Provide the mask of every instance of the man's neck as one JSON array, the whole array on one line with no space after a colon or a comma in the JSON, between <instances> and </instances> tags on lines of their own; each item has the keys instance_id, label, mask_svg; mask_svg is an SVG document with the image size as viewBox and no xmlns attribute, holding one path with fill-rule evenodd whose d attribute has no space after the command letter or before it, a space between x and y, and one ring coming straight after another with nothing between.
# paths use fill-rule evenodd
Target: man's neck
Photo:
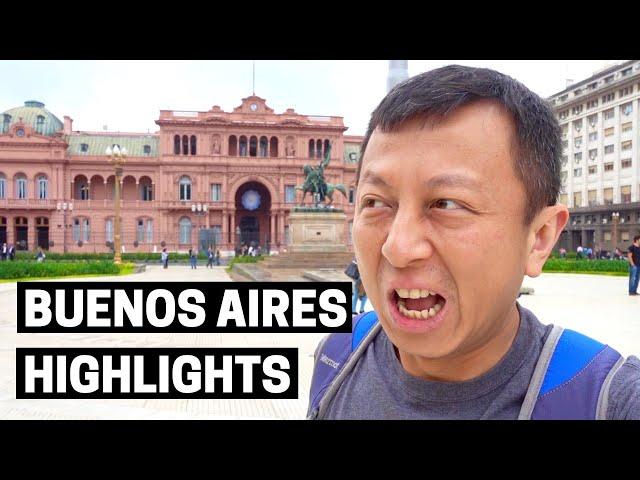
<instances>
[{"instance_id":1,"label":"man's neck","mask_svg":"<svg viewBox=\"0 0 640 480\"><path fill-rule=\"evenodd\" d=\"M520 316L516 303L509 313L502 327L490 340L471 350L461 353L455 353L444 358L432 359L406 353L396 348L396 354L406 372L413 376L430 380L449 382L459 382L473 379L487 372L499 362L509 350L515 339L520 325Z\"/></svg>"}]
</instances>

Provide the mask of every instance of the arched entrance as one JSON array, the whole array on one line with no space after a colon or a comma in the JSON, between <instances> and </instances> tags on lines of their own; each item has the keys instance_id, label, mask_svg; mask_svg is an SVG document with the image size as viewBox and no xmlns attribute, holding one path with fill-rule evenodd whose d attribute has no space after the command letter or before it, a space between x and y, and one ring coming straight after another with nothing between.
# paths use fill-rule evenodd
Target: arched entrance
<instances>
[{"instance_id":1,"label":"arched entrance","mask_svg":"<svg viewBox=\"0 0 640 480\"><path fill-rule=\"evenodd\" d=\"M7 219L6 217L0 216L0 246L1 248L2 244L7 243Z\"/></svg>"},{"instance_id":2,"label":"arched entrance","mask_svg":"<svg viewBox=\"0 0 640 480\"><path fill-rule=\"evenodd\" d=\"M271 196L268 189L260 182L252 181L244 184L237 190L235 197L236 216L235 221L236 229L234 238L235 248L240 248L244 245L260 246L264 252L268 251L271 243L270 234L270 222Z\"/></svg>"},{"instance_id":3,"label":"arched entrance","mask_svg":"<svg viewBox=\"0 0 640 480\"><path fill-rule=\"evenodd\" d=\"M37 245L43 249L49 249L49 221L47 217L36 217L36 223Z\"/></svg>"},{"instance_id":4,"label":"arched entrance","mask_svg":"<svg viewBox=\"0 0 640 480\"><path fill-rule=\"evenodd\" d=\"M14 235L16 250L28 250L28 219L25 217L15 217L14 224Z\"/></svg>"}]
</instances>

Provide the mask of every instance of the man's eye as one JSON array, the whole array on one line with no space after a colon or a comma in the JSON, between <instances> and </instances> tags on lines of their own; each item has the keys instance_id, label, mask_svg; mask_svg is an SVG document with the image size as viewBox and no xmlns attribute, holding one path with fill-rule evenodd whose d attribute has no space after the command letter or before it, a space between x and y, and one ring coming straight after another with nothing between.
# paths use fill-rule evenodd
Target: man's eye
<instances>
[{"instance_id":1,"label":"man's eye","mask_svg":"<svg viewBox=\"0 0 640 480\"><path fill-rule=\"evenodd\" d=\"M458 203L452 200L444 199L440 199L435 202L431 205L435 208L449 210L462 208Z\"/></svg>"},{"instance_id":2,"label":"man's eye","mask_svg":"<svg viewBox=\"0 0 640 480\"><path fill-rule=\"evenodd\" d=\"M380 200L376 199L366 199L364 203L364 207L367 208L380 208L385 206L384 202Z\"/></svg>"}]
</instances>

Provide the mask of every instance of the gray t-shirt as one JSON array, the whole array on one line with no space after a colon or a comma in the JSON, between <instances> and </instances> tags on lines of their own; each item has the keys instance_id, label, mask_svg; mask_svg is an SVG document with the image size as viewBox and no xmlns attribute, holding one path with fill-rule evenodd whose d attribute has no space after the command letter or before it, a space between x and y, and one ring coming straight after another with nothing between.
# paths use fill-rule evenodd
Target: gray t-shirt
<instances>
[{"instance_id":1,"label":"gray t-shirt","mask_svg":"<svg viewBox=\"0 0 640 480\"><path fill-rule=\"evenodd\" d=\"M546 339L553 325L544 325L528 310L518 305L521 320L518 332L512 346L502 359L491 370L476 378L461 382L441 382L427 380L412 376L405 371L396 356L393 344L382 329L369 345L351 373L343 382L322 418L327 419L517 419L532 375ZM631 355L617 372L611 385L607 419L640 419L640 359Z\"/></svg>"}]
</instances>

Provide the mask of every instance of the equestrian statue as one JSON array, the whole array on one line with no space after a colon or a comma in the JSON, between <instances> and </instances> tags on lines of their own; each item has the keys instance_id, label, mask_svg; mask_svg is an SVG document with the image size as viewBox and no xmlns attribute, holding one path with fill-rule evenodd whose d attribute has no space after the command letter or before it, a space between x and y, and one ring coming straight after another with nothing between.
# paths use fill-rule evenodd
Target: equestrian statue
<instances>
[{"instance_id":1,"label":"equestrian statue","mask_svg":"<svg viewBox=\"0 0 640 480\"><path fill-rule=\"evenodd\" d=\"M297 186L296 189L303 191L303 196L299 206L304 206L304 202L307 193L311 193L313 200L314 198L316 208L328 198L328 202L325 207L331 205L333 201L333 195L335 191L341 192L347 199L347 193L344 185L327 183L324 177L324 170L329 164L332 145L330 143L324 156L317 168L310 165L304 165L303 170L306 176L305 180L302 186Z\"/></svg>"}]
</instances>

